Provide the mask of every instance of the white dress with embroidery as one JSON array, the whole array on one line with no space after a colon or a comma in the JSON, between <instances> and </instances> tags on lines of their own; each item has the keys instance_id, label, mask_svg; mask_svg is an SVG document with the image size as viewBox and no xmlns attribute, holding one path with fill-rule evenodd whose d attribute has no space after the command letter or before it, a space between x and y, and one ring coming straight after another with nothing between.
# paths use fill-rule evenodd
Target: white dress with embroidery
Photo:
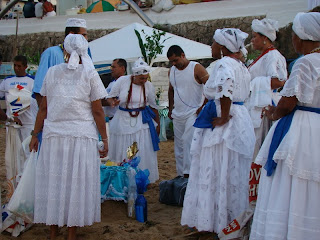
<instances>
[{"instance_id":1,"label":"white dress with embroidery","mask_svg":"<svg viewBox=\"0 0 320 240\"><path fill-rule=\"evenodd\" d=\"M98 73L94 70L88 71L84 69L82 64L75 70L71 70L67 68L67 64L63 63L50 68L45 78L40 94L47 97L47 117L44 122L42 141L36 169L35 202L34 223L44 223L48 225L71 226L78 226L91 225L95 222L100 222L101 209L100 204L101 200L100 185L100 164L98 148L98 131L93 117L91 104L92 102L106 97L106 92Z\"/></svg>"},{"instance_id":2,"label":"white dress with embroidery","mask_svg":"<svg viewBox=\"0 0 320 240\"><path fill-rule=\"evenodd\" d=\"M142 159L138 167L143 170L147 168L150 172L149 180L152 183L159 179L157 156L157 152L153 150L153 148L150 131L148 123L143 124L141 111L137 117L131 117L128 111L123 111L118 109L110 123L109 159L113 161L120 162L127 158L126 149L134 143L132 142L137 142L139 151L137 155ZM120 104L118 105L126 109L126 104L131 81L131 75L121 77L115 82L109 95L107 96L110 98L119 96ZM132 96L128 107L132 109L143 107L144 102L143 87L132 83ZM157 109L155 91L155 90L151 82L147 81L145 84L146 105L151 107ZM153 120L155 128L158 124Z\"/></svg>"},{"instance_id":3,"label":"white dress with embroidery","mask_svg":"<svg viewBox=\"0 0 320 240\"><path fill-rule=\"evenodd\" d=\"M272 176L266 177L266 171L262 168L257 204L254 215L250 240L303 239L314 240L319 239L320 233L320 207L319 203L320 195L320 163L319 159L320 153L319 143L320 129L320 114L306 111L297 110L294 114L291 126L275 153L273 158L277 166ZM280 94L286 97L296 96L298 100L298 105L307 107L320 108L320 53L313 53L303 57L296 62L289 78ZM276 122L270 130L263 144L255 162L260 165L264 166L268 156L270 145L277 122Z\"/></svg>"},{"instance_id":4,"label":"white dress with embroidery","mask_svg":"<svg viewBox=\"0 0 320 240\"><path fill-rule=\"evenodd\" d=\"M246 107L242 105L231 104L230 111L231 118L229 122L212 130L196 128L192 141L191 152L192 159L189 180L185 196L183 209L182 213L181 224L196 228L200 231L213 231L218 233L224 228L236 217L248 207L249 179L249 174L255 141L253 126ZM247 69L241 62L229 57L225 57L217 62L209 79L204 87L204 94L209 100L214 99L217 110L217 115L221 116L220 98L224 96L229 98L234 102L242 102L248 97L249 93L250 75Z\"/></svg>"},{"instance_id":5,"label":"white dress with embroidery","mask_svg":"<svg viewBox=\"0 0 320 240\"><path fill-rule=\"evenodd\" d=\"M278 50L275 49L270 51L264 55L255 63L248 68L251 75L250 91L251 91L249 99L245 102L247 107L253 123L255 129L256 139L256 144L253 159L254 160L259 151L265 137L269 130L271 126L271 122L265 117L261 119L262 108L273 104L277 104L280 98L279 94L271 89L271 78L277 78L281 81L285 81L287 78L286 60L285 59Z\"/></svg>"}]
</instances>

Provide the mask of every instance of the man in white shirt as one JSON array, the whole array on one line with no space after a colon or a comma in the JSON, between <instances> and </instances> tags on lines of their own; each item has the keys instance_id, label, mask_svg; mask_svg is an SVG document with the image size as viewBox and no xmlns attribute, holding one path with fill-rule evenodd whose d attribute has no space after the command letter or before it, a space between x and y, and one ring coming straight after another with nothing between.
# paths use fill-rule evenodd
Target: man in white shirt
<instances>
[{"instance_id":1,"label":"man in white shirt","mask_svg":"<svg viewBox=\"0 0 320 240\"><path fill-rule=\"evenodd\" d=\"M42 18L43 16L43 5L42 0L38 0L38 2L35 6L35 16L38 18Z\"/></svg>"},{"instance_id":2,"label":"man in white shirt","mask_svg":"<svg viewBox=\"0 0 320 240\"><path fill-rule=\"evenodd\" d=\"M27 60L25 56L19 56L14 57L14 69L16 76L9 77L4 79L0 84L0 97L7 97L9 89L14 88L17 84L28 90L32 92L34 81L33 77L26 73L27 65ZM22 125L20 129L19 127L21 140L22 141L29 136L32 129L35 121L35 117L30 108L17 117L21 122ZM9 112L9 107L7 107L7 115Z\"/></svg>"},{"instance_id":3,"label":"man in white shirt","mask_svg":"<svg viewBox=\"0 0 320 240\"><path fill-rule=\"evenodd\" d=\"M114 59L112 64L111 67L111 75L113 79L113 81L109 83L108 87L106 89L107 93L109 94L112 88L112 87L118 78L125 75L127 66L127 64L126 60L119 58L121 59ZM118 108L118 106L114 107L109 106L105 98L103 101L102 99L102 105L104 106L104 110L107 117L108 115L108 117L110 121L113 117Z\"/></svg>"},{"instance_id":4,"label":"man in white shirt","mask_svg":"<svg viewBox=\"0 0 320 240\"><path fill-rule=\"evenodd\" d=\"M19 177L23 171L25 161L30 153L28 150L24 152L21 144L30 134L33 128L35 120L35 116L31 110L31 107L13 118L10 109L11 103L8 102L9 90L16 88L17 85L20 85L18 89L22 89L23 88L29 91L31 100L30 103L36 106L36 100L32 101L31 95L33 87L34 81L32 77L26 73L27 65L27 60L25 56L16 56L14 59L14 70L16 75L5 79L0 84L0 98L5 96L7 107L7 135L6 140L5 163L6 167L7 189L7 200L9 201L18 182ZM12 102L19 108L23 102L17 101L16 103Z\"/></svg>"},{"instance_id":5,"label":"man in white shirt","mask_svg":"<svg viewBox=\"0 0 320 240\"><path fill-rule=\"evenodd\" d=\"M201 64L187 59L184 52L180 46L174 45L168 49L167 56L171 64L173 65L170 70L169 75L170 80L168 93L169 101L169 118L173 119L174 135L175 155L177 175L180 176L189 177L190 165L191 158L190 155L190 150L194 129L193 125L196 119L197 115L201 110L204 103L203 86L206 82L209 76L205 68Z\"/></svg>"}]
</instances>

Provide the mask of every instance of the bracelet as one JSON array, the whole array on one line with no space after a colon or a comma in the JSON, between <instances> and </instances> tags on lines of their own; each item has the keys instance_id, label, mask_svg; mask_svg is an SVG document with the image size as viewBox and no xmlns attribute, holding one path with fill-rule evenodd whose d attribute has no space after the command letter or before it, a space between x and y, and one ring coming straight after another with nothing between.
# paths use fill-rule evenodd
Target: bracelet
<instances>
[{"instance_id":1,"label":"bracelet","mask_svg":"<svg viewBox=\"0 0 320 240\"><path fill-rule=\"evenodd\" d=\"M31 134L31 136L37 137L38 136L40 132L39 133L35 133L33 129L30 134Z\"/></svg>"},{"instance_id":2,"label":"bracelet","mask_svg":"<svg viewBox=\"0 0 320 240\"><path fill-rule=\"evenodd\" d=\"M103 139L100 140L102 141L107 141L109 139L107 138Z\"/></svg>"}]
</instances>

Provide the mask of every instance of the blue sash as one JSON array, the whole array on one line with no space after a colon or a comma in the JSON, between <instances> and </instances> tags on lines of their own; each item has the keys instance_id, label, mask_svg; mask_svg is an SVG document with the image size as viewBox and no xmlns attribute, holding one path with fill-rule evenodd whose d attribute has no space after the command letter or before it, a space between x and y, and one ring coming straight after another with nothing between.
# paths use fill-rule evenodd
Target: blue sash
<instances>
[{"instance_id":1,"label":"blue sash","mask_svg":"<svg viewBox=\"0 0 320 240\"><path fill-rule=\"evenodd\" d=\"M269 151L268 158L266 163L264 167L265 168L267 172L267 176L271 176L273 173L277 165L278 164L273 161L273 157L282 140L285 136L289 130L291 125L294 114L296 110L299 110L312 112L320 114L320 108L316 108L300 106L296 106L291 113L283 117L279 120L274 132L270 146Z\"/></svg>"},{"instance_id":2,"label":"blue sash","mask_svg":"<svg viewBox=\"0 0 320 240\"><path fill-rule=\"evenodd\" d=\"M201 111L196 120L193 126L197 128L210 128L213 130L214 128L212 124L213 118L216 118L217 116L216 106L214 100L211 100L207 102L207 103ZM243 105L245 103L241 102L233 102L233 104L239 105Z\"/></svg>"},{"instance_id":3,"label":"blue sash","mask_svg":"<svg viewBox=\"0 0 320 240\"><path fill-rule=\"evenodd\" d=\"M148 123L150 131L153 147L154 151L156 151L160 150L159 146L160 140L153 122L153 118L154 119L156 115L155 114L149 106L144 107L146 108L141 108L129 109L119 106L119 109L123 111L132 112L141 112L142 114L142 120L143 124Z\"/></svg>"}]
</instances>

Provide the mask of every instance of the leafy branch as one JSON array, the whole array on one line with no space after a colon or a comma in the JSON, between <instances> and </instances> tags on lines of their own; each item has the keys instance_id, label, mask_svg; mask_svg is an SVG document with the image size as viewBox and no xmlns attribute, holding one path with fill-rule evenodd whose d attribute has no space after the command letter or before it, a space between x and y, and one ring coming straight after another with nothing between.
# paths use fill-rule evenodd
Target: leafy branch
<instances>
[{"instance_id":1,"label":"leafy branch","mask_svg":"<svg viewBox=\"0 0 320 240\"><path fill-rule=\"evenodd\" d=\"M152 35L148 35L143 31L145 30L140 31L145 35L144 42L142 39L140 32L136 30L135 29L135 33L138 39L140 49L145 61L150 65L155 58L156 58L158 54L162 54L164 46L163 43L171 37L165 38L167 39L161 40L161 39L166 33L163 31L153 29Z\"/></svg>"}]
</instances>

